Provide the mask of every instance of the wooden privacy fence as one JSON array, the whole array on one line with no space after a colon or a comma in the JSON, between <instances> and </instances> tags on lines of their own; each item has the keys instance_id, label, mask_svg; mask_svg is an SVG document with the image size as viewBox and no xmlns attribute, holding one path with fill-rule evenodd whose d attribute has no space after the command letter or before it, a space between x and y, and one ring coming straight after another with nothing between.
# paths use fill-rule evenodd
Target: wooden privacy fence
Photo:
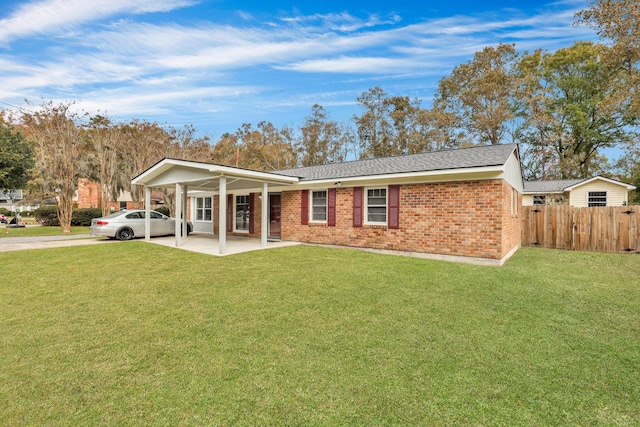
<instances>
[{"instance_id":1,"label":"wooden privacy fence","mask_svg":"<svg viewBox=\"0 0 640 427\"><path fill-rule=\"evenodd\" d=\"M539 247L585 251L617 253L640 253L640 206L602 207L579 208L563 205L561 206L524 206L522 218L522 245Z\"/></svg>"}]
</instances>

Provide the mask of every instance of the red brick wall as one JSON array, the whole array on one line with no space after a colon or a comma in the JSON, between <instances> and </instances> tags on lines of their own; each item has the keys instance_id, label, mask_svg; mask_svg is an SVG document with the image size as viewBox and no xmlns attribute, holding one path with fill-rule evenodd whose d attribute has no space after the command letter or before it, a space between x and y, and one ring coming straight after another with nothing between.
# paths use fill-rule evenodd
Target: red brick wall
<instances>
[{"instance_id":1,"label":"red brick wall","mask_svg":"<svg viewBox=\"0 0 640 427\"><path fill-rule=\"evenodd\" d=\"M389 229L385 226L373 226L353 227L353 188L337 188L336 227L329 227L325 224L300 225L301 191L286 191L282 193L282 239L296 241L428 253L445 255L500 259L519 244L519 217L511 217L510 209L511 187L502 180L490 180L400 185L400 229Z\"/></svg>"},{"instance_id":2,"label":"red brick wall","mask_svg":"<svg viewBox=\"0 0 640 427\"><path fill-rule=\"evenodd\" d=\"M501 257L508 255L513 249L520 246L521 242L521 231L522 199L522 195L513 189L508 183L503 181L503 193L505 201L502 211L503 216L502 221L502 252Z\"/></svg>"},{"instance_id":3,"label":"red brick wall","mask_svg":"<svg viewBox=\"0 0 640 427\"><path fill-rule=\"evenodd\" d=\"M78 196L76 204L78 208L100 208L101 206L100 200L101 198L100 188L98 183L87 179L78 179L78 185L77 192Z\"/></svg>"},{"instance_id":4,"label":"red brick wall","mask_svg":"<svg viewBox=\"0 0 640 427\"><path fill-rule=\"evenodd\" d=\"M230 235L252 237L257 237L258 239L261 235L261 223L262 203L262 199L259 197L260 193L252 193L253 200L254 206L254 233L245 233L241 232L233 233L226 233ZM219 196L215 195L213 199L214 207L214 234L219 235Z\"/></svg>"}]
</instances>

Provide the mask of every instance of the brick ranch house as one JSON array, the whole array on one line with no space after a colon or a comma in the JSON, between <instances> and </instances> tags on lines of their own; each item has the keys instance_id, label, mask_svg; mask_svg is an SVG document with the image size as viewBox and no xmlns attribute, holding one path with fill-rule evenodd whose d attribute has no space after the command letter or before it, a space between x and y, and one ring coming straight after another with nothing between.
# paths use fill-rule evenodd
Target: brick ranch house
<instances>
[{"instance_id":1,"label":"brick ranch house","mask_svg":"<svg viewBox=\"0 0 640 427\"><path fill-rule=\"evenodd\" d=\"M225 252L227 235L261 238L263 247L271 239L415 253L431 258L501 265L520 247L523 180L517 144L505 144L355 161L269 172L262 172L207 163L165 158L132 180L133 184L145 186L147 200L154 188L176 188L176 217L193 221L195 232L217 235L221 255ZM177 232L176 246L186 239ZM182 225L176 220L176 231Z\"/></svg>"}]
</instances>

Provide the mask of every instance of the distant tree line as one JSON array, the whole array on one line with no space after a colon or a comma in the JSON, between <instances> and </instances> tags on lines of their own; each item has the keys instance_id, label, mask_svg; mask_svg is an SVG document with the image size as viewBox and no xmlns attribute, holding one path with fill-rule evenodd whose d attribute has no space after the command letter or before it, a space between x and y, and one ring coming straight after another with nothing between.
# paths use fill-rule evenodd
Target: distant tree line
<instances>
[{"instance_id":1,"label":"distant tree line","mask_svg":"<svg viewBox=\"0 0 640 427\"><path fill-rule=\"evenodd\" d=\"M105 116L84 114L74 111L72 103L30 105L17 111L0 111L0 188L16 188L28 184L31 197L57 197L60 225L67 231L71 223L72 201L79 178L90 178L102 184L102 208L106 211L108 201L116 199L120 191L130 191L135 202L142 204L144 189L130 186L130 179L165 157L209 162L266 171L344 161L416 153L484 144L519 143L526 179L584 178L597 174L617 177L640 186L640 143L638 137L640 114L640 47L639 2L635 0L593 0L576 15L576 25L585 24L596 29L603 43L579 42L552 53L541 50L519 53L513 43L484 48L440 80L431 108L423 108L421 100L404 96L391 96L379 87L371 88L355 99L362 109L347 123L339 123L319 104L312 105L310 114L298 128L278 127L266 121L253 125L247 122L233 133L223 133L216 142L198 135L193 125L176 128L142 120L118 123ZM615 164L611 164L602 150L614 147L624 150L625 156ZM167 192L164 203L172 209L174 202L172 192Z\"/></svg>"}]
</instances>

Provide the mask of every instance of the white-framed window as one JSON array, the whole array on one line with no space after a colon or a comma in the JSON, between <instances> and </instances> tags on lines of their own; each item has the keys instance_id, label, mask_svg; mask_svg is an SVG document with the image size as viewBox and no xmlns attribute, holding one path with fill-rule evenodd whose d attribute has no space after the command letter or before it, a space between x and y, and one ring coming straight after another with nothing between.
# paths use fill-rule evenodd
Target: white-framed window
<instances>
[{"instance_id":1,"label":"white-framed window","mask_svg":"<svg viewBox=\"0 0 640 427\"><path fill-rule=\"evenodd\" d=\"M311 191L311 221L316 222L326 222L327 218L327 190L321 190L315 191Z\"/></svg>"},{"instance_id":2,"label":"white-framed window","mask_svg":"<svg viewBox=\"0 0 640 427\"><path fill-rule=\"evenodd\" d=\"M365 222L369 224L387 224L387 206L388 201L387 196L388 191L386 187L382 188L367 188L365 196Z\"/></svg>"},{"instance_id":3,"label":"white-framed window","mask_svg":"<svg viewBox=\"0 0 640 427\"><path fill-rule=\"evenodd\" d=\"M196 197L195 221L201 221L210 222L212 219L212 197Z\"/></svg>"},{"instance_id":4,"label":"white-framed window","mask_svg":"<svg viewBox=\"0 0 640 427\"><path fill-rule=\"evenodd\" d=\"M546 195L533 195L533 205L545 205L547 204Z\"/></svg>"},{"instance_id":5,"label":"white-framed window","mask_svg":"<svg viewBox=\"0 0 640 427\"><path fill-rule=\"evenodd\" d=\"M249 231L249 202L250 195L236 195L235 198L235 231Z\"/></svg>"},{"instance_id":6,"label":"white-framed window","mask_svg":"<svg viewBox=\"0 0 640 427\"><path fill-rule=\"evenodd\" d=\"M607 206L607 191L589 191L587 201L588 207L592 207Z\"/></svg>"}]
</instances>

